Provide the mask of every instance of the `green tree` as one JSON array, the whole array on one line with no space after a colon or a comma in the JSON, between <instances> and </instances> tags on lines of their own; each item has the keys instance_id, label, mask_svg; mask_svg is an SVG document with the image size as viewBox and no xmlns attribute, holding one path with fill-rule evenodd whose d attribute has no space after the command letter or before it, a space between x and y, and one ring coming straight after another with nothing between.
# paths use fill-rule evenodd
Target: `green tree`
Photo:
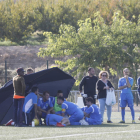
<instances>
[{"instance_id":1,"label":"green tree","mask_svg":"<svg viewBox=\"0 0 140 140\"><path fill-rule=\"evenodd\" d=\"M138 20L138 24L134 23L131 21L127 20L118 12L114 13L112 26L106 25L103 19L98 11L94 16L93 22L89 19L83 20L79 20L78 23L79 28L77 31L75 27L70 25L62 24L59 29L59 34L54 34L50 32L45 32L44 34L48 39L48 44L47 48L40 48L40 52L37 54L41 57L52 55L51 56L56 58L55 63L59 65L63 70L69 72L77 79L81 79L84 71L89 67L96 67L100 69L106 68L104 69L109 70L112 74L116 74L116 71L122 70L124 67L128 67L135 72L135 68L140 64L139 56L139 39L140 31L139 33L140 27L140 20ZM60 57L66 58L64 62L56 59ZM94 27L92 26L92 22L94 25ZM77 84L80 82L77 80Z\"/></svg>"}]
</instances>

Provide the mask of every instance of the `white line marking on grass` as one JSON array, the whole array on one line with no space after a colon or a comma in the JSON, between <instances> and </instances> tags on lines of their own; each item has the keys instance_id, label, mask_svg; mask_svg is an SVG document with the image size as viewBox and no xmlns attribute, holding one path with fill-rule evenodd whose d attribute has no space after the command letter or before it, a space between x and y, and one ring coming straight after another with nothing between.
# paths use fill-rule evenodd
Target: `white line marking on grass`
<instances>
[{"instance_id":1,"label":"white line marking on grass","mask_svg":"<svg viewBox=\"0 0 140 140\"><path fill-rule=\"evenodd\" d=\"M65 135L56 136L50 137L44 137L38 138L24 139L25 140L35 140L48 139L60 138L69 137L80 136L85 135L83 136L88 135L92 135L105 134L118 133L123 133L132 132L136 132L140 131L140 130L132 130L128 131L120 131L112 132L108 132L94 133L87 133L79 134ZM22 138L22 140L23 140L23 139Z\"/></svg>"}]
</instances>

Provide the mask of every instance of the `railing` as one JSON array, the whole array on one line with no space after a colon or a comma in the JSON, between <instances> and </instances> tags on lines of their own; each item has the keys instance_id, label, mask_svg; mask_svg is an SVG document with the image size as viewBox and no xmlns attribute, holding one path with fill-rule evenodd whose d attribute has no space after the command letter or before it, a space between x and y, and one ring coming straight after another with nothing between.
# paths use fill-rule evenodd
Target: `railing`
<instances>
[{"instance_id":1,"label":"railing","mask_svg":"<svg viewBox=\"0 0 140 140\"><path fill-rule=\"evenodd\" d=\"M73 90L72 92L71 90L67 100L72 102L77 103L78 96L79 98L81 96L78 90ZM120 92L122 91L118 90L115 90L116 101L118 108L118 113L120 110ZM137 91L138 90L132 90L133 95L134 99L134 104L135 102L138 107L139 100L138 95L139 95Z\"/></svg>"}]
</instances>

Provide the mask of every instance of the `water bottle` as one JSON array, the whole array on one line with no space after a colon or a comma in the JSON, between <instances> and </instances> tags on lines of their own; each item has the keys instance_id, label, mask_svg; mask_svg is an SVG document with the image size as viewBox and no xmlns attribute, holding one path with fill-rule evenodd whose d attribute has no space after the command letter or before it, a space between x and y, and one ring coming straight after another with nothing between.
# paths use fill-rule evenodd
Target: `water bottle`
<instances>
[{"instance_id":1,"label":"water bottle","mask_svg":"<svg viewBox=\"0 0 140 140\"><path fill-rule=\"evenodd\" d=\"M35 123L36 122L32 121L32 127L35 127Z\"/></svg>"}]
</instances>

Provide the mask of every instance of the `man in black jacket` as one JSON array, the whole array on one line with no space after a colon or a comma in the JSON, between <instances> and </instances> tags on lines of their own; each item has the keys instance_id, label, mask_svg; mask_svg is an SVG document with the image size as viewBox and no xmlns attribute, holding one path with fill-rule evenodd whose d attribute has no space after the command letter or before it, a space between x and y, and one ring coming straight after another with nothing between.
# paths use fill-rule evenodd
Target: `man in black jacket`
<instances>
[{"instance_id":1,"label":"man in black jacket","mask_svg":"<svg viewBox=\"0 0 140 140\"><path fill-rule=\"evenodd\" d=\"M91 67L89 68L88 69L89 76L87 76L83 77L83 78L80 83L79 88L79 90L81 94L83 97L83 101L85 106L86 105L85 100L86 97L92 97L94 101L94 104L96 104L96 97L97 99L96 90L96 84L98 80L98 79L95 75L94 77L95 70L94 72L94 68ZM82 86L84 86L84 93L82 93Z\"/></svg>"}]
</instances>

